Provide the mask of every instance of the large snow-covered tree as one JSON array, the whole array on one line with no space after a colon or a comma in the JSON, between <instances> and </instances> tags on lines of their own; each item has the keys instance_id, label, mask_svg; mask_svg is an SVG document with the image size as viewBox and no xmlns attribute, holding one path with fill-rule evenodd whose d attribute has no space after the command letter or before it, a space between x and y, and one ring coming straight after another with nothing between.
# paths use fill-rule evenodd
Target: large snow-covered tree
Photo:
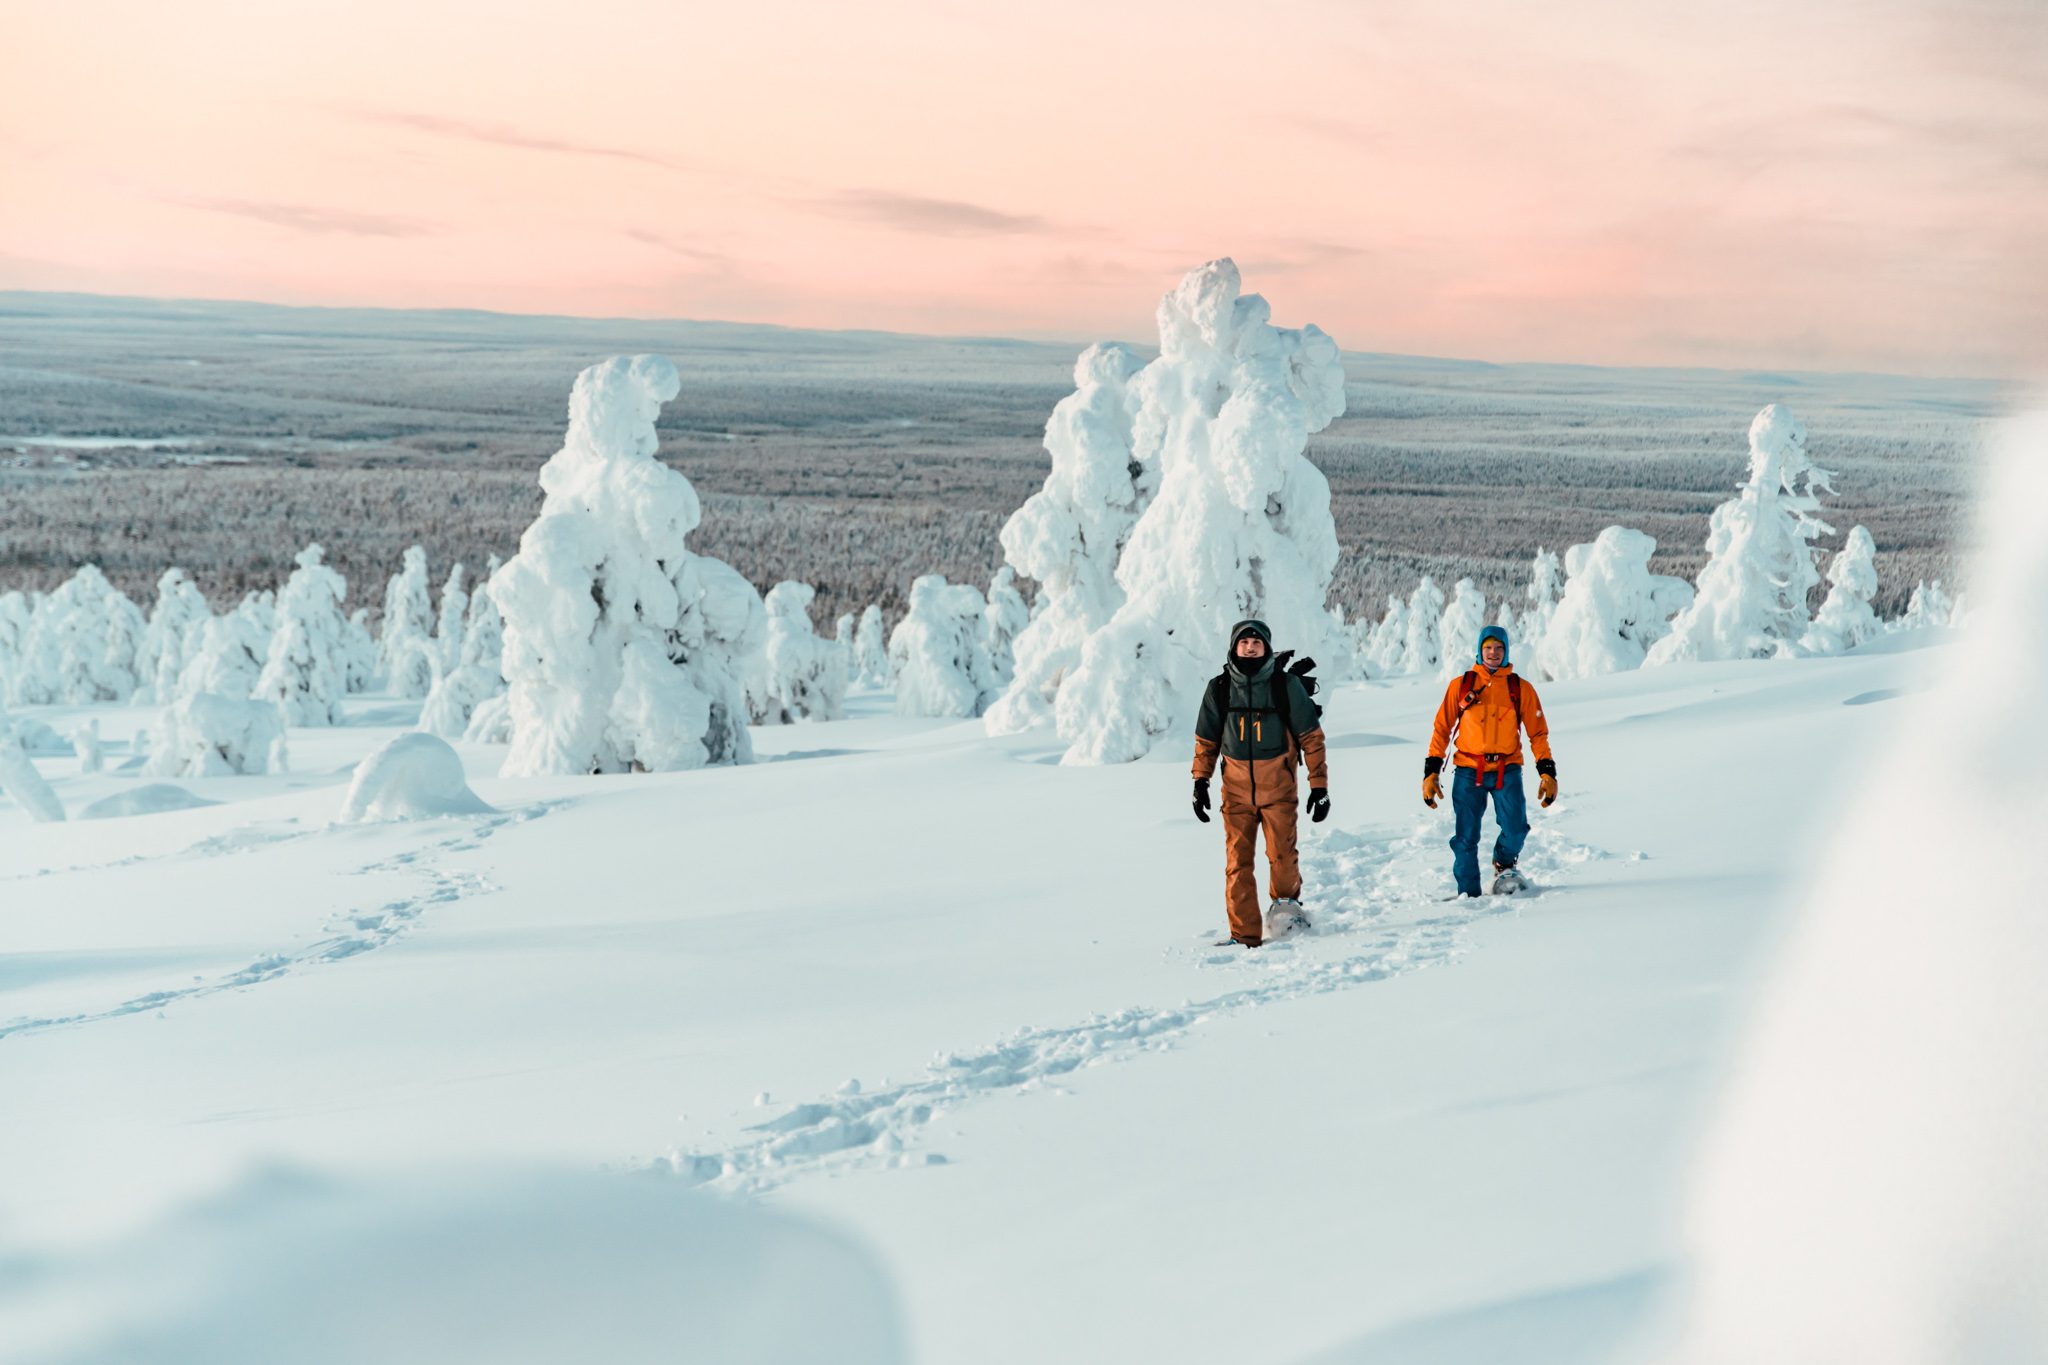
<instances>
[{"instance_id":1,"label":"large snow-covered tree","mask_svg":"<svg viewBox=\"0 0 2048 1365\"><path fill-rule=\"evenodd\" d=\"M1750 477L1737 496L1713 510L1707 544L1709 559L1699 574L1693 601L1671 624L1671 631L1653 647L1645 662L1651 666L1692 659L1713 660L1768 657L1793 651L1810 623L1809 593L1820 582L1813 542L1832 530L1817 517L1819 491L1831 491L1831 473L1817 467L1807 454L1805 429L1787 408L1773 403L1760 411L1750 425Z\"/></svg>"},{"instance_id":2,"label":"large snow-covered tree","mask_svg":"<svg viewBox=\"0 0 2048 1365\"><path fill-rule=\"evenodd\" d=\"M816 590L804 582L786 581L774 586L766 596L767 628L763 675L766 695L778 721L842 719L848 682L846 652L835 642L816 635L808 612Z\"/></svg>"},{"instance_id":3,"label":"large snow-covered tree","mask_svg":"<svg viewBox=\"0 0 2048 1365\"><path fill-rule=\"evenodd\" d=\"M1649 649L1665 635L1671 618L1692 600L1692 587L1682 579L1652 573L1648 566L1657 544L1653 537L1633 529L1611 525L1591 543L1571 546L1564 555L1565 583L1563 593L1532 653L1523 653L1546 678L1564 680L1597 676L1640 667Z\"/></svg>"},{"instance_id":4,"label":"large snow-covered tree","mask_svg":"<svg viewBox=\"0 0 2048 1365\"><path fill-rule=\"evenodd\" d=\"M135 670L139 686L134 698L136 704L154 704L173 695L189 649L197 645L200 627L212 614L204 597L181 568L173 567L162 572L157 583L157 597L138 648Z\"/></svg>"},{"instance_id":5,"label":"large snow-covered tree","mask_svg":"<svg viewBox=\"0 0 2048 1365\"><path fill-rule=\"evenodd\" d=\"M432 658L434 614L430 595L426 552L416 544L403 553L400 571L387 582L379 640L379 666L392 692L399 697L424 697L430 689L433 676Z\"/></svg>"},{"instance_id":6,"label":"large snow-covered tree","mask_svg":"<svg viewBox=\"0 0 2048 1365\"><path fill-rule=\"evenodd\" d=\"M728 564L691 552L686 541L701 519L699 500L686 477L656 460L656 415L681 387L674 365L662 356L616 357L584 370L575 381L564 446L540 470L544 506L522 536L519 551L489 582L503 621L511 748L502 771L508 775L667 770L752 761L741 678L765 636L765 610L757 591Z\"/></svg>"},{"instance_id":7,"label":"large snow-covered tree","mask_svg":"<svg viewBox=\"0 0 2048 1365\"><path fill-rule=\"evenodd\" d=\"M341 574L326 566L320 545L310 543L295 559L296 566L280 594L277 606L278 626L268 642L263 669L253 689L253 696L279 704L288 724L323 727L343 722L342 700L346 690L346 654L348 647L348 623L342 612L348 586Z\"/></svg>"},{"instance_id":8,"label":"large snow-covered tree","mask_svg":"<svg viewBox=\"0 0 2048 1365\"><path fill-rule=\"evenodd\" d=\"M1327 481L1304 454L1308 435L1323 429L1344 410L1344 379L1338 347L1320 328L1275 328L1265 299L1243 292L1235 263L1223 258L1191 271L1159 305L1160 355L1129 379L1133 456L1157 490L1131 529L1115 575L1125 600L1108 622L1088 637L1078 666L1059 687L1054 706L1057 730L1071 763L1123 762L1142 757L1161 736L1188 733L1204 682L1220 667L1231 623L1248 615L1264 618L1283 647L1328 655L1332 644L1326 598L1338 551Z\"/></svg>"},{"instance_id":9,"label":"large snow-covered tree","mask_svg":"<svg viewBox=\"0 0 2048 1365\"><path fill-rule=\"evenodd\" d=\"M1015 638L1011 671L1002 696L990 707L986 723L991 734L1015 733L1052 719L1052 701L1065 677L1078 666L1086 639L1108 622L1125 599L1116 577L1119 556L1157 481L1158 465L1137 463L1133 455L1133 414L1128 385L1142 363L1128 347L1108 341L1087 347L1074 370L1076 390L1054 406L1043 441L1052 463L1044 484L1006 522L1000 534L1008 567L1039 582L1039 610Z\"/></svg>"},{"instance_id":10,"label":"large snow-covered tree","mask_svg":"<svg viewBox=\"0 0 2048 1365\"><path fill-rule=\"evenodd\" d=\"M137 693L136 659L147 625L140 610L105 578L99 567L88 563L37 603L27 631L14 684L15 701L25 704L127 702Z\"/></svg>"}]
</instances>

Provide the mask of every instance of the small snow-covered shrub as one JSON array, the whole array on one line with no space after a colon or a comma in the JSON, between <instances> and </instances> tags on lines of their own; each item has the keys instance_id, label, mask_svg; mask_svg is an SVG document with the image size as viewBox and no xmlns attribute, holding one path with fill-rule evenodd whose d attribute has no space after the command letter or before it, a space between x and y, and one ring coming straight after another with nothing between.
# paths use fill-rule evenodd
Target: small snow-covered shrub
<instances>
[{"instance_id":1,"label":"small snow-covered shrub","mask_svg":"<svg viewBox=\"0 0 2048 1365\"><path fill-rule=\"evenodd\" d=\"M464 566L459 562L454 564L443 586L439 602L435 631L433 657L441 672L450 672L459 665L468 599L464 586Z\"/></svg>"},{"instance_id":2,"label":"small snow-covered shrub","mask_svg":"<svg viewBox=\"0 0 2048 1365\"><path fill-rule=\"evenodd\" d=\"M1897 624L1897 628L1909 630L1944 627L1952 624L1956 608L1940 579L1929 582L1924 580L1916 584L1909 600L1907 611Z\"/></svg>"},{"instance_id":3,"label":"small snow-covered shrub","mask_svg":"<svg viewBox=\"0 0 2048 1365\"><path fill-rule=\"evenodd\" d=\"M1563 559L1566 577L1564 592L1537 646L1535 662L1547 678L1565 680L1598 676L1641 666L1647 653L1668 628L1669 619L1691 600L1692 587L1681 579L1651 573L1648 566L1656 546L1655 538L1636 530L1615 526L1604 529L1593 543L1570 546Z\"/></svg>"},{"instance_id":4,"label":"small snow-covered shrub","mask_svg":"<svg viewBox=\"0 0 2048 1365\"><path fill-rule=\"evenodd\" d=\"M1539 547L1532 564L1530 580L1525 590L1525 607L1510 623L1506 603L1502 608L1502 624L1510 627L1512 649L1524 658L1533 660L1540 657L1543 639L1561 596L1564 578L1561 559L1557 553Z\"/></svg>"},{"instance_id":5,"label":"small snow-covered shrub","mask_svg":"<svg viewBox=\"0 0 2048 1365\"><path fill-rule=\"evenodd\" d=\"M1695 597L1645 659L1650 666L1692 659L1713 660L1766 657L1791 652L1810 624L1808 594L1820 582L1812 542L1832 530L1816 516L1819 491L1830 491L1831 474L1815 466L1807 454L1805 428L1788 410L1774 403L1758 413L1750 428L1751 468L1749 481L1735 498L1718 506L1712 514L1707 547L1710 558L1699 574Z\"/></svg>"},{"instance_id":6,"label":"small snow-covered shrub","mask_svg":"<svg viewBox=\"0 0 2048 1365\"><path fill-rule=\"evenodd\" d=\"M998 568L991 582L984 613L985 642L998 690L1007 687L1013 679L1015 668L1015 641L1032 621L1031 612L1015 585L1016 573L1009 565Z\"/></svg>"},{"instance_id":7,"label":"small snow-covered shrub","mask_svg":"<svg viewBox=\"0 0 2048 1365\"><path fill-rule=\"evenodd\" d=\"M1396 676L1405 671L1408 618L1406 602L1397 595L1389 594L1384 614L1366 635L1361 649L1368 677L1381 678Z\"/></svg>"},{"instance_id":8,"label":"small snow-covered shrub","mask_svg":"<svg viewBox=\"0 0 2048 1365\"><path fill-rule=\"evenodd\" d=\"M994 675L983 641L984 600L974 586L949 584L941 575L924 575L913 581L908 611L889 638L889 656L896 683L896 712L901 716L975 718L995 696Z\"/></svg>"},{"instance_id":9,"label":"small snow-covered shrub","mask_svg":"<svg viewBox=\"0 0 2048 1365\"><path fill-rule=\"evenodd\" d=\"M870 603L860 616L854 642L854 673L860 685L872 688L887 688L892 682L884 619L880 606Z\"/></svg>"},{"instance_id":10,"label":"small snow-covered shrub","mask_svg":"<svg viewBox=\"0 0 2048 1365\"><path fill-rule=\"evenodd\" d=\"M255 775L286 770L285 727L280 707L273 702L199 691L163 708L151 737L151 754L145 770L151 776L178 777L206 777L238 774Z\"/></svg>"},{"instance_id":11,"label":"small snow-covered shrub","mask_svg":"<svg viewBox=\"0 0 2048 1365\"><path fill-rule=\"evenodd\" d=\"M432 684L433 614L428 583L426 551L420 546L412 546L404 552L400 571L387 583L379 641L379 665L392 693L403 698L424 697Z\"/></svg>"},{"instance_id":12,"label":"small snow-covered shrub","mask_svg":"<svg viewBox=\"0 0 2048 1365\"><path fill-rule=\"evenodd\" d=\"M396 736L358 763L337 819L339 823L433 818L445 816L490 813L494 810L469 788L461 760L447 742L434 735L412 732Z\"/></svg>"},{"instance_id":13,"label":"small snow-covered shrub","mask_svg":"<svg viewBox=\"0 0 2048 1365\"><path fill-rule=\"evenodd\" d=\"M181 568L169 568L158 578L157 597L138 648L135 670L139 686L133 700L138 704L153 704L168 701L176 694L176 681L183 668L188 649L197 645L201 626L212 615L205 599Z\"/></svg>"},{"instance_id":14,"label":"small snow-covered shrub","mask_svg":"<svg viewBox=\"0 0 2048 1365\"><path fill-rule=\"evenodd\" d=\"M478 583L468 600L466 617L460 629L460 651L452 670L438 676L422 708L419 730L451 738L464 737L480 706L503 693L506 684L502 673L503 621L493 599L488 578Z\"/></svg>"},{"instance_id":15,"label":"small snow-covered shrub","mask_svg":"<svg viewBox=\"0 0 2048 1365\"><path fill-rule=\"evenodd\" d=\"M540 470L544 506L521 538L520 551L490 579L490 591L504 619L504 673L508 681L511 743L505 775L667 770L752 761L742 680L765 640L765 610L757 591L728 564L691 552L686 539L700 522L700 502L686 477L656 460L655 417L681 386L674 365L658 355L614 358L581 372L572 391L565 444Z\"/></svg>"},{"instance_id":16,"label":"small snow-covered shrub","mask_svg":"<svg viewBox=\"0 0 2048 1365\"><path fill-rule=\"evenodd\" d=\"M1404 673L1426 676L1437 673L1443 664L1445 651L1441 634L1442 618L1447 606L1445 595L1429 575L1423 575L1407 603L1405 640L1403 646Z\"/></svg>"}]
</instances>

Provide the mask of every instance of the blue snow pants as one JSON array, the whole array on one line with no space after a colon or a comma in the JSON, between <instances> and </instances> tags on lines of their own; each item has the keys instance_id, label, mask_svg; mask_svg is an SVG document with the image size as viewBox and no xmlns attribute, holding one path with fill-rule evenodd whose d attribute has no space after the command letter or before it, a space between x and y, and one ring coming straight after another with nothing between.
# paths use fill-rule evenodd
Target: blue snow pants
<instances>
[{"instance_id":1,"label":"blue snow pants","mask_svg":"<svg viewBox=\"0 0 2048 1365\"><path fill-rule=\"evenodd\" d=\"M1516 862L1530 829L1522 781L1522 764L1512 764L1488 777L1499 785L1480 786L1475 780L1473 769L1453 767L1447 772L1455 817L1455 832L1449 844L1454 853L1454 874L1460 894L1481 895L1482 889L1477 855L1482 817L1490 796L1499 830L1491 858L1496 864L1511 865Z\"/></svg>"}]
</instances>

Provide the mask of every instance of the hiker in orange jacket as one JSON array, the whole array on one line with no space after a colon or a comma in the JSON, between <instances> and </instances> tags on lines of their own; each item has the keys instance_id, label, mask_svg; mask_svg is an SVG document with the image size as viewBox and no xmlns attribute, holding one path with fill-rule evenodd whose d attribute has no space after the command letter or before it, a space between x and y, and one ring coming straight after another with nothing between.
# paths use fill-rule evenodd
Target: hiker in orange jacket
<instances>
[{"instance_id":1,"label":"hiker in orange jacket","mask_svg":"<svg viewBox=\"0 0 2048 1365\"><path fill-rule=\"evenodd\" d=\"M1297 761L1306 761L1310 789L1307 809L1315 823L1329 816L1325 746L1319 709L1301 676L1272 655L1270 630L1263 622L1250 618L1234 626L1224 672L1210 682L1197 720L1192 809L1199 820L1209 822L1209 784L1220 756L1223 772L1222 812L1226 839L1226 897L1232 941L1249 948L1308 924L1300 903L1302 885L1296 849ZM1263 828L1274 904L1262 925L1255 871L1255 840Z\"/></svg>"},{"instance_id":2,"label":"hiker in orange jacket","mask_svg":"<svg viewBox=\"0 0 2048 1365\"><path fill-rule=\"evenodd\" d=\"M1475 668L1452 680L1437 712L1423 780L1423 801L1434 809L1442 795L1441 772L1447 750L1456 741L1451 795L1455 815L1454 872L1460 896L1481 895L1477 855L1482 817L1490 797L1499 831L1492 853L1495 894L1509 894L1528 885L1515 866L1529 830L1522 781L1521 733L1526 730L1536 761L1541 804L1547 807L1557 798L1556 771L1549 744L1547 721L1533 685L1514 673L1508 659L1508 632L1497 624L1480 631Z\"/></svg>"}]
</instances>

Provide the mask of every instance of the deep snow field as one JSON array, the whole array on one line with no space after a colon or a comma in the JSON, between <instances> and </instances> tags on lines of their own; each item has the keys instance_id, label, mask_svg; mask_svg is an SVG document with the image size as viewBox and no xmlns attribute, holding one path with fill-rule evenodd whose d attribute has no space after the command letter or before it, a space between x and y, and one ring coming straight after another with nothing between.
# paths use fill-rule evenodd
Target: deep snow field
<instances>
[{"instance_id":1,"label":"deep snow field","mask_svg":"<svg viewBox=\"0 0 2048 1365\"><path fill-rule=\"evenodd\" d=\"M1253 952L1222 948L1221 835L1188 813L1186 744L1125 766L1064 768L1049 734L987 739L979 723L897 720L885 694L855 694L852 720L755 730L760 764L660 775L501 780L502 747L457 745L486 813L337 825L354 764L414 722L418 702L351 697L349 726L290 732L290 773L176 782L211 806L79 820L88 804L145 786L115 742L99 775L66 756L37 760L74 819L52 826L0 807L0 1359L641 1359L652 1342L695 1360L1582 1362L1634 1358L1686 1275L1681 1228L1692 1166L1765 964L1814 879L1848 795L1878 782L1901 717L1958 645L1924 630L1833 659L1679 665L1543 686L1564 798L1532 816L1528 896L1449 903L1449 815L1417 797L1435 680L1337 686L1328 708L1333 818L1302 830L1311 934ZM147 725L147 711L93 708L110 740ZM68 734L76 710L20 708Z\"/></svg>"}]
</instances>

